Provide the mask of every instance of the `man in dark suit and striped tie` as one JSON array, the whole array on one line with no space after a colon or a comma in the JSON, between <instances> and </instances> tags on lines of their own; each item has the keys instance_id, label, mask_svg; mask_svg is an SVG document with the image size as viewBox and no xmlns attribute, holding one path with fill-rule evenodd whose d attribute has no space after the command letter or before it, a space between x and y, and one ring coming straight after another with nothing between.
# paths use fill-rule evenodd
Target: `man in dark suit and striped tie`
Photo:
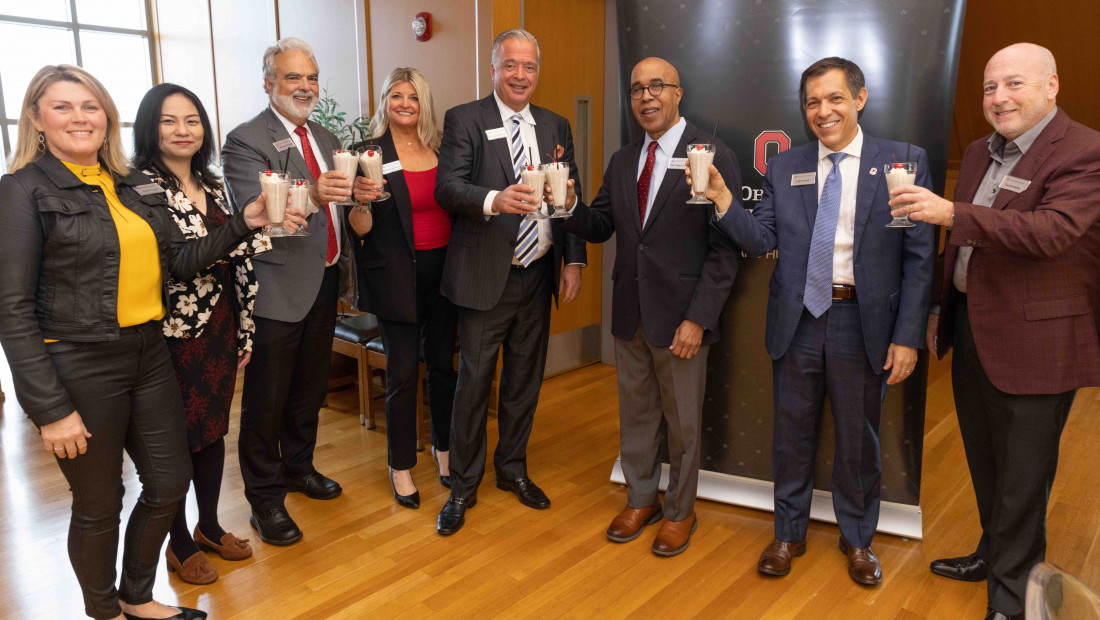
<instances>
[{"instance_id":1,"label":"man in dark suit and striped tie","mask_svg":"<svg viewBox=\"0 0 1100 620\"><path fill-rule=\"evenodd\" d=\"M437 521L438 534L451 535L463 527L466 508L474 506L485 466L487 406L499 348L504 347L498 411L499 441L493 458L497 488L515 493L523 504L538 509L548 508L551 500L527 477L526 450L543 375L548 341L551 296L566 304L578 294L586 255L584 241L562 232L557 220L522 221L541 202L542 189L519 184L520 171L525 165L544 163L552 158L569 164L574 184L579 180L573 157L572 133L567 119L529 103L538 80L540 56L537 40L525 30L515 29L502 32L493 43L491 63L494 92L484 99L457 106L446 113L435 195L441 207L456 213L442 281L442 293L460 308L460 363L452 426L450 464L452 492Z\"/></svg>"}]
</instances>

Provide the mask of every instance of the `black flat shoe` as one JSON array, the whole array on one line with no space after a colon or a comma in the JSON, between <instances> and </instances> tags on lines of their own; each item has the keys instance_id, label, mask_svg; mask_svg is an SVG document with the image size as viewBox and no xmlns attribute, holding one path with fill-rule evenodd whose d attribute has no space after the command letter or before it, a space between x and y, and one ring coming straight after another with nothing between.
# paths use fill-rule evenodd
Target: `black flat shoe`
<instances>
[{"instance_id":1,"label":"black flat shoe","mask_svg":"<svg viewBox=\"0 0 1100 620\"><path fill-rule=\"evenodd\" d=\"M180 613L163 620L203 620L207 618L207 613L201 610L193 609L177 605L173 605L180 610ZM153 620L151 619L123 612L124 617L128 620Z\"/></svg>"},{"instance_id":2,"label":"black flat shoe","mask_svg":"<svg viewBox=\"0 0 1100 620\"><path fill-rule=\"evenodd\" d=\"M517 478L513 480L506 480L498 478L496 484L499 489L516 493L521 503L529 507L537 509L546 509L550 507L550 501L541 489L531 480L527 478Z\"/></svg>"},{"instance_id":3,"label":"black flat shoe","mask_svg":"<svg viewBox=\"0 0 1100 620\"><path fill-rule=\"evenodd\" d=\"M952 558L939 559L932 562L930 566L931 571L935 574L960 581L975 582L986 580L988 575L988 563L976 554L972 554L967 556Z\"/></svg>"},{"instance_id":4,"label":"black flat shoe","mask_svg":"<svg viewBox=\"0 0 1100 620\"><path fill-rule=\"evenodd\" d=\"M401 506L412 509L417 509L420 505L420 498L418 490L409 495L399 495L396 489L393 477L393 470L391 466L389 469L389 479L391 483L391 487L395 501Z\"/></svg>"},{"instance_id":5,"label":"black flat shoe","mask_svg":"<svg viewBox=\"0 0 1100 620\"><path fill-rule=\"evenodd\" d=\"M471 508L477 503L477 496L475 495L466 500L459 498L451 497L446 503L440 513L437 520L437 532L443 536L448 536L457 532L464 524L464 516L466 509Z\"/></svg>"},{"instance_id":6,"label":"black flat shoe","mask_svg":"<svg viewBox=\"0 0 1100 620\"><path fill-rule=\"evenodd\" d=\"M260 539L264 542L271 545L284 546L298 542L304 535L291 518L284 507L261 510L253 510L250 519L250 524L259 534Z\"/></svg>"},{"instance_id":7,"label":"black flat shoe","mask_svg":"<svg viewBox=\"0 0 1100 620\"><path fill-rule=\"evenodd\" d=\"M292 491L302 493L313 499L322 500L333 499L341 494L342 489L339 483L315 471L301 476L287 476L285 482L288 491Z\"/></svg>"},{"instance_id":8,"label":"black flat shoe","mask_svg":"<svg viewBox=\"0 0 1100 620\"><path fill-rule=\"evenodd\" d=\"M452 483L450 475L439 474L439 478L441 485L447 488L451 488ZM431 449L431 453L436 466L437 473L439 468L439 463L436 448L433 446Z\"/></svg>"}]
</instances>

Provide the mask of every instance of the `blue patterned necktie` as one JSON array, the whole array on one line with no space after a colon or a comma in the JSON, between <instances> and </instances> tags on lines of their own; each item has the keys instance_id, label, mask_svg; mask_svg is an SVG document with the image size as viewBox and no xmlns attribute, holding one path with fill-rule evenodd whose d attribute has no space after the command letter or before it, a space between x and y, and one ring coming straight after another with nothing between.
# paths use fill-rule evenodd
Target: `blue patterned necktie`
<instances>
[{"instance_id":1,"label":"blue patterned necktie","mask_svg":"<svg viewBox=\"0 0 1100 620\"><path fill-rule=\"evenodd\" d=\"M538 234L536 221L523 219L520 224L514 255L519 263L525 267L530 265L538 249ZM521 172L527 164L528 160L521 131L521 115L515 113L511 118L513 124L510 135L511 143L511 155L516 183L520 180ZM535 188L537 192L542 188Z\"/></svg>"},{"instance_id":2,"label":"blue patterned necktie","mask_svg":"<svg viewBox=\"0 0 1100 620\"><path fill-rule=\"evenodd\" d=\"M805 306L814 317L819 317L830 308L832 299L833 256L842 189L842 179L839 167L839 162L847 156L843 153L832 153L828 155L833 165L824 184L819 201L815 223L809 250L805 288L803 298Z\"/></svg>"}]
</instances>

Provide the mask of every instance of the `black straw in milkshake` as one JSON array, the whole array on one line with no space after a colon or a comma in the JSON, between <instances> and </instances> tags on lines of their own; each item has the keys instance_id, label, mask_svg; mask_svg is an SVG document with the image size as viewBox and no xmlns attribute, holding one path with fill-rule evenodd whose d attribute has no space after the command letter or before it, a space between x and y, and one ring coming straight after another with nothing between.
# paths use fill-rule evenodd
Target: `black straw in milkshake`
<instances>
[{"instance_id":1,"label":"black straw in milkshake","mask_svg":"<svg viewBox=\"0 0 1100 620\"><path fill-rule=\"evenodd\" d=\"M716 121L713 132L712 133L712 139L711 143L715 143L714 142L716 138L716 131L718 126L718 122L716 119Z\"/></svg>"},{"instance_id":2,"label":"black straw in milkshake","mask_svg":"<svg viewBox=\"0 0 1100 620\"><path fill-rule=\"evenodd\" d=\"M284 158L284 163L283 167L282 172L287 172L288 170L290 148L286 148Z\"/></svg>"}]
</instances>

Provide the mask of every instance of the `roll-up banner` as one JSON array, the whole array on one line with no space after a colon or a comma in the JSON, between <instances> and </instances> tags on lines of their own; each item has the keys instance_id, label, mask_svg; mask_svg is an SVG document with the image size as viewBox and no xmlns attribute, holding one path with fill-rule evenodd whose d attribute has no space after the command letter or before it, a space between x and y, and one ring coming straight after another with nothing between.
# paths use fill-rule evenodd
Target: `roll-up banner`
<instances>
[{"instance_id":1,"label":"roll-up banner","mask_svg":"<svg viewBox=\"0 0 1100 620\"><path fill-rule=\"evenodd\" d=\"M770 156L815 139L805 121L797 93L801 72L818 59L836 55L856 62L865 74L868 100L859 122L866 134L921 145L927 152L936 193L943 192L965 4L965 0L620 0L617 4L622 132L624 144L643 135L632 114L627 93L632 66L643 58L658 55L678 68L684 93L680 113L700 128L717 127L717 135L734 150L742 167L742 203L750 210L762 195L763 176ZM722 320L722 339L710 349L705 403L699 497L769 510L773 510L771 457L773 413L771 361L764 347L766 304L776 254L753 259L744 257ZM922 351L919 365L908 380L888 390L881 423L882 501L879 530L911 537L921 537L920 489L928 352ZM835 522L829 494L834 445L832 416L827 407L820 424L812 518ZM618 463L612 480L624 482Z\"/></svg>"}]
</instances>

